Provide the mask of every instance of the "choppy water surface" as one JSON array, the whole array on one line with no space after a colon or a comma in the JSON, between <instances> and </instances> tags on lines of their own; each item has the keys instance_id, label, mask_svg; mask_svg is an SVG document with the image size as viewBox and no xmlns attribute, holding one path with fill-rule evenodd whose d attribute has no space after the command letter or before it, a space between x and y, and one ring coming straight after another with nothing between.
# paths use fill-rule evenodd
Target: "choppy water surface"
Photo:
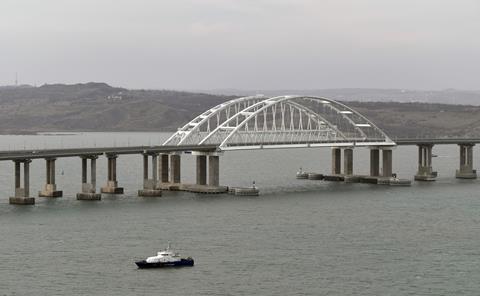
<instances>
[{"instance_id":1,"label":"choppy water surface","mask_svg":"<svg viewBox=\"0 0 480 296\"><path fill-rule=\"evenodd\" d=\"M221 159L221 182L227 185L249 185L253 179L262 190L262 196L253 198L218 195L210 196L176 192L165 192L162 198L139 198L135 193L142 183L141 156L121 156L118 161L118 180L127 193L120 196L104 196L100 202L77 201L74 196L80 188L80 158L57 159L57 183L65 197L52 200L38 197L36 206L13 206L8 204L8 198L13 192L13 162L0 162L0 295L331 295L478 295L480 285L480 181L459 181L453 178L458 161L458 148L454 146L436 146L434 152L440 156L434 159L434 166L440 173L435 183L416 183L411 187L395 187L296 180L293 176L300 165L307 171L326 172L330 171L330 149L312 149L228 152ZM91 133L71 135L0 136L0 149L46 148L59 147L159 144L167 134L141 133ZM137 270L133 260L152 255L169 241L174 242L180 252L194 257L196 264L193 268L149 270ZM416 147L400 147L394 151L394 168L400 177L412 178L416 168ZM33 160L31 192L39 191L44 182L44 160ZM188 183L194 181L194 158L186 154L182 159L182 179ZM366 148L355 152L355 173L368 173L368 156ZM100 187L106 180L106 160L102 157L98 162L97 182ZM475 158L479 159L479 150L475 148ZM477 159L474 167L480 167Z\"/></svg>"}]
</instances>

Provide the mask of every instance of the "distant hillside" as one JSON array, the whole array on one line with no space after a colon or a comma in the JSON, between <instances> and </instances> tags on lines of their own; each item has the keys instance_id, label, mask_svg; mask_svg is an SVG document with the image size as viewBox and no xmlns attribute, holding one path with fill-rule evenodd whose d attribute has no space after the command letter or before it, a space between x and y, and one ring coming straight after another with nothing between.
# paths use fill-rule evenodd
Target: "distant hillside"
<instances>
[{"instance_id":1,"label":"distant hillside","mask_svg":"<svg viewBox=\"0 0 480 296\"><path fill-rule=\"evenodd\" d=\"M16 87L0 87L0 133L29 133L47 131L173 131L204 111L235 96L216 95L166 90L129 90L124 88L112 87L104 83L87 83L70 85L56 84L37 87L26 86ZM389 102L370 102L363 100L345 102L353 107L369 118L392 137L428 137L451 136L471 136L480 137L480 106L420 103L416 102L407 103ZM321 96L339 99L343 96L326 93Z\"/></svg>"},{"instance_id":2,"label":"distant hillside","mask_svg":"<svg viewBox=\"0 0 480 296\"><path fill-rule=\"evenodd\" d=\"M375 123L389 134L392 138L413 137L480 137L480 106L440 104L416 103L380 102L345 102L351 107L355 109Z\"/></svg>"},{"instance_id":3,"label":"distant hillside","mask_svg":"<svg viewBox=\"0 0 480 296\"><path fill-rule=\"evenodd\" d=\"M480 105L480 91L463 90L449 89L432 91L420 90L396 89L380 89L358 88L341 88L337 89L321 89L299 90L254 90L250 91L230 89L203 91L214 94L224 94L247 95L259 93L269 96L273 96L289 94L308 95L322 96L337 100L346 101L379 101L384 102L388 101L397 102L415 102L432 103L453 104L476 105Z\"/></svg>"},{"instance_id":4,"label":"distant hillside","mask_svg":"<svg viewBox=\"0 0 480 296\"><path fill-rule=\"evenodd\" d=\"M87 84L63 85L57 84L38 87L6 88L0 89L0 131L4 133L13 133L47 131L171 131L189 120L192 116L218 104L230 97L163 90L129 90L122 88L112 87L104 83L85 83Z\"/></svg>"}]
</instances>

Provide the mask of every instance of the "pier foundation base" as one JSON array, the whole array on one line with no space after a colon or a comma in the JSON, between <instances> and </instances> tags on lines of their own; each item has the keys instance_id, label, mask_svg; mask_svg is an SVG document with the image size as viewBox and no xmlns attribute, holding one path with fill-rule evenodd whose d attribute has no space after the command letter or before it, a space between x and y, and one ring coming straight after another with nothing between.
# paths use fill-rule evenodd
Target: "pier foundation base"
<instances>
[{"instance_id":1,"label":"pier foundation base","mask_svg":"<svg viewBox=\"0 0 480 296\"><path fill-rule=\"evenodd\" d=\"M180 191L182 186L182 183L178 183L164 182L158 182L156 186L162 190L175 191Z\"/></svg>"},{"instance_id":2,"label":"pier foundation base","mask_svg":"<svg viewBox=\"0 0 480 296\"><path fill-rule=\"evenodd\" d=\"M162 192L161 188L158 187L157 184L156 180L152 179L146 179L145 181L144 179L144 184L143 189L138 190L138 196L145 197L158 197L162 196Z\"/></svg>"},{"instance_id":3,"label":"pier foundation base","mask_svg":"<svg viewBox=\"0 0 480 296\"><path fill-rule=\"evenodd\" d=\"M162 190L160 189L140 189L142 190L138 190L138 196L145 197L158 197L162 196Z\"/></svg>"},{"instance_id":4,"label":"pier foundation base","mask_svg":"<svg viewBox=\"0 0 480 296\"><path fill-rule=\"evenodd\" d=\"M101 193L112 194L123 194L124 192L124 188L122 187L118 187L118 182L116 181L107 181L107 185L101 188Z\"/></svg>"},{"instance_id":5,"label":"pier foundation base","mask_svg":"<svg viewBox=\"0 0 480 296\"><path fill-rule=\"evenodd\" d=\"M101 194L97 193L85 193L81 192L83 193L77 193L77 200L90 200L88 201L97 200L101 200Z\"/></svg>"},{"instance_id":6,"label":"pier foundation base","mask_svg":"<svg viewBox=\"0 0 480 296\"><path fill-rule=\"evenodd\" d=\"M420 175L418 174L414 176L414 180L417 181L435 181L437 177L437 172L429 172L431 173L420 174Z\"/></svg>"},{"instance_id":7,"label":"pier foundation base","mask_svg":"<svg viewBox=\"0 0 480 296\"><path fill-rule=\"evenodd\" d=\"M340 174L336 174L338 175L325 175L323 176L323 180L328 181L343 182L345 180L345 176Z\"/></svg>"},{"instance_id":8,"label":"pier foundation base","mask_svg":"<svg viewBox=\"0 0 480 296\"><path fill-rule=\"evenodd\" d=\"M227 193L229 189L228 188L227 186L212 186L208 185L188 184L182 184L181 190L184 191L196 193L210 194L214 194Z\"/></svg>"},{"instance_id":9,"label":"pier foundation base","mask_svg":"<svg viewBox=\"0 0 480 296\"><path fill-rule=\"evenodd\" d=\"M472 170L471 172L463 172L459 170L457 170L456 173L456 178L461 179L476 179L477 177L477 175L476 170Z\"/></svg>"},{"instance_id":10,"label":"pier foundation base","mask_svg":"<svg viewBox=\"0 0 480 296\"><path fill-rule=\"evenodd\" d=\"M54 184L45 184L44 189L44 190L38 192L39 197L53 197L51 198L62 197L63 195L63 191L57 190L56 189L56 185Z\"/></svg>"},{"instance_id":11,"label":"pier foundation base","mask_svg":"<svg viewBox=\"0 0 480 296\"><path fill-rule=\"evenodd\" d=\"M10 197L9 200L9 204L24 205L34 205L35 203L35 198L31 197Z\"/></svg>"}]
</instances>

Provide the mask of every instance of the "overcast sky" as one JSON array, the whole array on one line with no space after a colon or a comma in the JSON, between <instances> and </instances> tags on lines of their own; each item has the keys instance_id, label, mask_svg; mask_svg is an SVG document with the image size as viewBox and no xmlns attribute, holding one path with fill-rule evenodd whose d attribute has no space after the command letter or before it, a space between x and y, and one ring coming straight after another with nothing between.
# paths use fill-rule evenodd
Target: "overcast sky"
<instances>
[{"instance_id":1,"label":"overcast sky","mask_svg":"<svg viewBox=\"0 0 480 296\"><path fill-rule=\"evenodd\" d=\"M236 88L241 89L308 89L356 87L426 89L480 89L480 1L476 0L0 0L0 85L12 84L17 71L20 83L36 84L98 81L131 88L206 89Z\"/></svg>"}]
</instances>

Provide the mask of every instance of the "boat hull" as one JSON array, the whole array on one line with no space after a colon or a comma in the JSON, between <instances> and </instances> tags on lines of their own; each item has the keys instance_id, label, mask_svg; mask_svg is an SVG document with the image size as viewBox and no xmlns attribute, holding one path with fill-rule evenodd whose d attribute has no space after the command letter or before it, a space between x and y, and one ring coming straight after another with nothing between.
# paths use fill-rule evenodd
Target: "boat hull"
<instances>
[{"instance_id":1,"label":"boat hull","mask_svg":"<svg viewBox=\"0 0 480 296\"><path fill-rule=\"evenodd\" d=\"M176 267L193 266L194 264L194 260L190 258L185 258L187 259L181 259L180 261L170 262L169 262L147 263L146 260L138 261L134 263L141 269L156 268Z\"/></svg>"}]
</instances>

